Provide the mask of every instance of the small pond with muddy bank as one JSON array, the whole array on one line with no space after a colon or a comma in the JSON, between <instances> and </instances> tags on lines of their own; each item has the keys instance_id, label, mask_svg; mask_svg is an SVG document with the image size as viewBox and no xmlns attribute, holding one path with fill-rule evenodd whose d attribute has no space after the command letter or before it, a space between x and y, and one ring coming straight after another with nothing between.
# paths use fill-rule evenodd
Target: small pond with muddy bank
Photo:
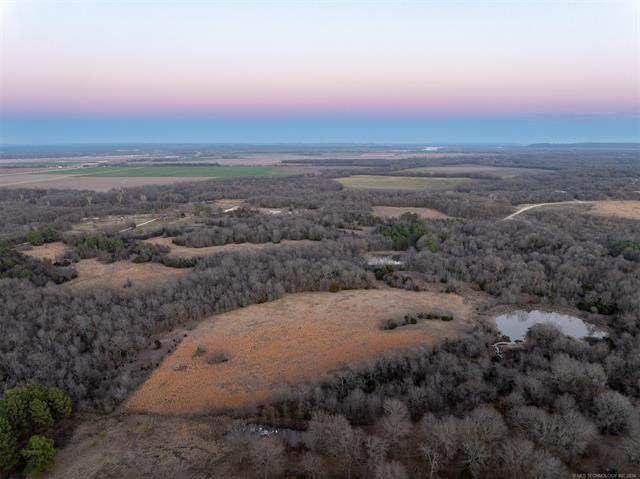
<instances>
[{"instance_id":1,"label":"small pond with muddy bank","mask_svg":"<svg viewBox=\"0 0 640 479\"><path fill-rule=\"evenodd\" d=\"M596 326L581 319L575 316L554 312L535 310L528 311L524 310L518 310L507 313L498 315L495 319L496 325L500 333L505 336L509 337L511 342L524 341L527 333L530 328L537 324L551 324L555 326L564 334L573 338L578 339L594 338L599 339L606 337L607 333Z\"/></svg>"}]
</instances>

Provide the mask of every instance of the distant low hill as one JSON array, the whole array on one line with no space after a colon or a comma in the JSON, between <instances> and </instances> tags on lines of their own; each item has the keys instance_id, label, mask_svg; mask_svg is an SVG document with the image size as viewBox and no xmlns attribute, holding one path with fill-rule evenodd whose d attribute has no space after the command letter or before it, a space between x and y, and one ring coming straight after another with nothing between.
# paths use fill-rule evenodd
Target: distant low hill
<instances>
[{"instance_id":1,"label":"distant low hill","mask_svg":"<svg viewBox=\"0 0 640 479\"><path fill-rule=\"evenodd\" d=\"M541 149L590 149L623 150L640 150L640 142L636 143L631 142L627 143L610 143L586 142L581 143L538 143L527 145L528 148Z\"/></svg>"}]
</instances>

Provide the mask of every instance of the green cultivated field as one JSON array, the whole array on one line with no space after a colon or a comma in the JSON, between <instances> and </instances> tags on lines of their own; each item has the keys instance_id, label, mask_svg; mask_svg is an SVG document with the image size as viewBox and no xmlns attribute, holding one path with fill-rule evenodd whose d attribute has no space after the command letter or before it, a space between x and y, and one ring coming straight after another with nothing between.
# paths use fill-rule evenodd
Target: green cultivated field
<instances>
[{"instance_id":1,"label":"green cultivated field","mask_svg":"<svg viewBox=\"0 0 640 479\"><path fill-rule=\"evenodd\" d=\"M108 166L102 167L93 167L47 171L41 174L74 175L94 177L98 176L103 177L191 177L230 178L248 176L286 176L292 174L291 170L276 167L262 166L204 166L143 166L137 167L133 166L113 167Z\"/></svg>"},{"instance_id":2,"label":"green cultivated field","mask_svg":"<svg viewBox=\"0 0 640 479\"><path fill-rule=\"evenodd\" d=\"M466 178L419 177L382 176L371 175L356 175L343 178L338 178L337 181L349 188L372 189L392 189L415 190L444 191L454 189L458 184L470 180Z\"/></svg>"}]
</instances>

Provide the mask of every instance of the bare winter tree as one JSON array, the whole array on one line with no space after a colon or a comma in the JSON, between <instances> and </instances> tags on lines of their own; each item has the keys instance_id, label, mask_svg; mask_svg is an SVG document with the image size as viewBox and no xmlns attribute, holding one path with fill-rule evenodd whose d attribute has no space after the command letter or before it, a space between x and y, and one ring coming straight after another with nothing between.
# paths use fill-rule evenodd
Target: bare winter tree
<instances>
[{"instance_id":1,"label":"bare winter tree","mask_svg":"<svg viewBox=\"0 0 640 479\"><path fill-rule=\"evenodd\" d=\"M401 401L397 399L386 399L383 403L383 407L384 415L381 424L382 428L390 442L397 446L404 436L405 437L411 429L411 423L408 410L405 404Z\"/></svg>"},{"instance_id":2,"label":"bare winter tree","mask_svg":"<svg viewBox=\"0 0 640 479\"><path fill-rule=\"evenodd\" d=\"M596 436L597 430L591 421L574 409L564 412L561 416L557 436L558 436L557 445L565 451L571 460L583 454Z\"/></svg>"},{"instance_id":3,"label":"bare winter tree","mask_svg":"<svg viewBox=\"0 0 640 479\"><path fill-rule=\"evenodd\" d=\"M538 449L530 460L529 463L529 469L525 474L526 479L562 479L567 477L568 473L567 469L560 460L544 449Z\"/></svg>"},{"instance_id":4,"label":"bare winter tree","mask_svg":"<svg viewBox=\"0 0 640 479\"><path fill-rule=\"evenodd\" d=\"M263 477L266 479L272 474L278 476L281 474L285 463L284 450L284 446L279 438L273 436L269 436L255 441L250 445L249 452L253 463L255 467L263 472Z\"/></svg>"},{"instance_id":5,"label":"bare winter tree","mask_svg":"<svg viewBox=\"0 0 640 479\"><path fill-rule=\"evenodd\" d=\"M363 445L366 463L367 475L372 476L377 466L384 462L385 462L387 453L389 446L388 441L382 438L375 436L366 436L363 441Z\"/></svg>"},{"instance_id":6,"label":"bare winter tree","mask_svg":"<svg viewBox=\"0 0 640 479\"><path fill-rule=\"evenodd\" d=\"M460 427L460 448L463 454L464 460L473 473L477 473L485 467L490 457L493 444L497 443L505 434L507 430L504 420L501 415L492 406L481 406L473 411L462 420Z\"/></svg>"},{"instance_id":7,"label":"bare winter tree","mask_svg":"<svg viewBox=\"0 0 640 479\"><path fill-rule=\"evenodd\" d=\"M317 479L325 476L326 470L326 464L324 459L319 455L315 453L307 451L303 456L301 462L302 468L309 478L313 479Z\"/></svg>"},{"instance_id":8,"label":"bare winter tree","mask_svg":"<svg viewBox=\"0 0 640 479\"><path fill-rule=\"evenodd\" d=\"M631 403L626 397L615 391L605 391L596 397L593 404L594 410L595 420L601 431L610 434L621 434L627 432L630 428L633 420L636 413Z\"/></svg>"},{"instance_id":9,"label":"bare winter tree","mask_svg":"<svg viewBox=\"0 0 640 479\"><path fill-rule=\"evenodd\" d=\"M459 442L459 419L449 416L439 419L429 412L423 418L421 422L421 429L427 443L441 453L444 458L449 459L453 457L457 451Z\"/></svg>"},{"instance_id":10,"label":"bare winter tree","mask_svg":"<svg viewBox=\"0 0 640 479\"><path fill-rule=\"evenodd\" d=\"M499 449L498 455L506 477L523 477L525 476L534 452L535 446L530 440L519 437L504 440Z\"/></svg>"},{"instance_id":11,"label":"bare winter tree","mask_svg":"<svg viewBox=\"0 0 640 479\"><path fill-rule=\"evenodd\" d=\"M419 448L420 452L422 456L425 460L427 464L428 469L427 470L429 479L433 479L437 474L438 469L440 466L440 460L441 456L439 452L432 446L428 444L421 444Z\"/></svg>"},{"instance_id":12,"label":"bare winter tree","mask_svg":"<svg viewBox=\"0 0 640 479\"><path fill-rule=\"evenodd\" d=\"M376 467L374 474L374 479L407 479L408 475L404 466L400 463L396 461L382 463Z\"/></svg>"},{"instance_id":13,"label":"bare winter tree","mask_svg":"<svg viewBox=\"0 0 640 479\"><path fill-rule=\"evenodd\" d=\"M334 415L321 412L316 412L312 416L309 426L308 431L313 449L325 454L336 457L341 457L344 453L352 444L354 432L346 418L341 415Z\"/></svg>"},{"instance_id":14,"label":"bare winter tree","mask_svg":"<svg viewBox=\"0 0 640 479\"><path fill-rule=\"evenodd\" d=\"M322 412L317 412L312 415L308 430L313 449L338 459L346 469L347 476L350 477L352 465L360 457L362 441L362 433L352 428L346 418L341 415L333 415Z\"/></svg>"}]
</instances>

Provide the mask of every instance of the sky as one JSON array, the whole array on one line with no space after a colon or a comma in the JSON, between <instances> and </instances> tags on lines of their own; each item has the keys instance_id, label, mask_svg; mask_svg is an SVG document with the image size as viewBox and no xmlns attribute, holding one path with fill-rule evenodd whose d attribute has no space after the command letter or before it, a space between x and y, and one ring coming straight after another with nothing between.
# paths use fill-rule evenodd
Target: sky
<instances>
[{"instance_id":1,"label":"sky","mask_svg":"<svg viewBox=\"0 0 640 479\"><path fill-rule=\"evenodd\" d=\"M136 142L311 143L328 142L419 143L509 143L599 141L640 141L640 2L636 1L369 1L362 0L216 1L0 1L0 144Z\"/></svg>"}]
</instances>

